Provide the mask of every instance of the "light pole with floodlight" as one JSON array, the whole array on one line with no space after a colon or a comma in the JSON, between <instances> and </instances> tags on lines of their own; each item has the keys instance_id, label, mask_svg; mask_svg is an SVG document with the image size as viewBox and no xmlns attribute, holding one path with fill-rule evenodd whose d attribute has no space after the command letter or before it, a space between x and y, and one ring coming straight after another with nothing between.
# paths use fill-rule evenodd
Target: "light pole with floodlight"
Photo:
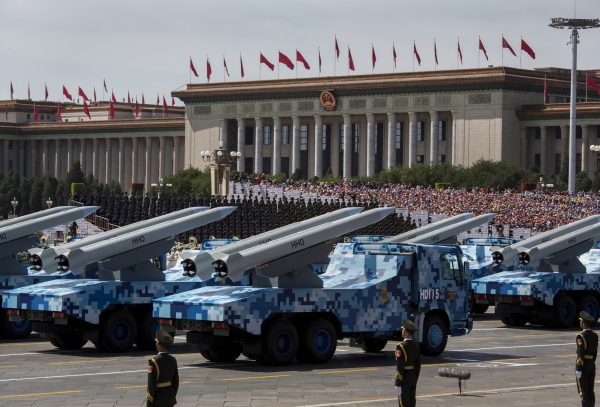
<instances>
[{"instance_id":1,"label":"light pole with floodlight","mask_svg":"<svg viewBox=\"0 0 600 407\"><path fill-rule=\"evenodd\" d=\"M220 140L218 148L212 151L207 150L201 151L200 155L202 160L209 163L209 166L211 174L211 195L216 196L214 195L228 196L229 187L230 165L238 161L241 156L241 152L235 151L231 151L228 153L223 147L223 142Z\"/></svg>"},{"instance_id":2,"label":"light pole with floodlight","mask_svg":"<svg viewBox=\"0 0 600 407\"><path fill-rule=\"evenodd\" d=\"M10 203L13 208L13 218L16 217L16 207L17 207L19 202L18 201L14 196L13 199Z\"/></svg>"}]
</instances>

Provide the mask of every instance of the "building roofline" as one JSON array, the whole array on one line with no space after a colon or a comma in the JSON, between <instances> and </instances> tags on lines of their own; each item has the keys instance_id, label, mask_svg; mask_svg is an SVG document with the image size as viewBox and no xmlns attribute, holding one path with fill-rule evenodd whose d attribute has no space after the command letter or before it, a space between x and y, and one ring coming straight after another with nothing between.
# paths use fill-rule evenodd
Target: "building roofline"
<instances>
[{"instance_id":1,"label":"building roofline","mask_svg":"<svg viewBox=\"0 0 600 407\"><path fill-rule=\"evenodd\" d=\"M0 134L29 135L40 135L62 133L105 132L125 132L153 130L163 131L172 130L183 131L185 127L185 120L182 116L181 118L164 118L131 120L95 120L87 121L32 123L0 123Z\"/></svg>"}]
</instances>

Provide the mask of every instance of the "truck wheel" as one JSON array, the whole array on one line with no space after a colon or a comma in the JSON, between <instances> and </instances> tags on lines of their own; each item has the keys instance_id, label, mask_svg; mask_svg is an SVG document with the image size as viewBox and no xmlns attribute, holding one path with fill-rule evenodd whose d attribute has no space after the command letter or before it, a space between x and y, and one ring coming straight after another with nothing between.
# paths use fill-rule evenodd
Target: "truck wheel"
<instances>
[{"instance_id":1,"label":"truck wheel","mask_svg":"<svg viewBox=\"0 0 600 407\"><path fill-rule=\"evenodd\" d=\"M372 338L370 337L366 338L360 343L360 347L366 352L371 353L380 353L387 344L388 340L380 338Z\"/></svg>"},{"instance_id":2,"label":"truck wheel","mask_svg":"<svg viewBox=\"0 0 600 407\"><path fill-rule=\"evenodd\" d=\"M205 357L201 351L202 356L208 360L212 362L220 362L222 363L235 361L241 354L241 345L233 343L232 344L222 345L217 346L217 345L210 346L209 350L207 352L209 357Z\"/></svg>"},{"instance_id":3,"label":"truck wheel","mask_svg":"<svg viewBox=\"0 0 600 407\"><path fill-rule=\"evenodd\" d=\"M125 352L131 350L135 341L137 330L136 324L134 318L128 313L122 310L116 310L109 313L101 324L100 326L99 339L103 347L110 352Z\"/></svg>"},{"instance_id":4,"label":"truck wheel","mask_svg":"<svg viewBox=\"0 0 600 407\"><path fill-rule=\"evenodd\" d=\"M476 314L485 314L489 307L489 305L483 304L473 304L473 313Z\"/></svg>"},{"instance_id":5,"label":"truck wheel","mask_svg":"<svg viewBox=\"0 0 600 407\"><path fill-rule=\"evenodd\" d=\"M138 327L136 339L135 341L137 348L145 350L155 350L155 341L156 333L160 326L157 319L153 318L150 310L147 311L143 311L137 321L137 327Z\"/></svg>"},{"instance_id":6,"label":"truck wheel","mask_svg":"<svg viewBox=\"0 0 600 407\"><path fill-rule=\"evenodd\" d=\"M440 316L433 315L427 317L425 320L422 334L421 351L425 356L436 356L442 353L446 346L448 337L446 324Z\"/></svg>"},{"instance_id":7,"label":"truck wheel","mask_svg":"<svg viewBox=\"0 0 600 407\"><path fill-rule=\"evenodd\" d=\"M571 297L567 295L561 295L556 301L554 307L554 323L556 327L561 328L569 328L574 326L577 317L575 301Z\"/></svg>"},{"instance_id":8,"label":"truck wheel","mask_svg":"<svg viewBox=\"0 0 600 407\"><path fill-rule=\"evenodd\" d=\"M298 360L304 363L326 363L332 358L335 352L337 344L337 335L334 327L327 319L316 319L308 324L302 331L300 341L300 346L297 357Z\"/></svg>"},{"instance_id":9,"label":"truck wheel","mask_svg":"<svg viewBox=\"0 0 600 407\"><path fill-rule=\"evenodd\" d=\"M76 350L80 349L87 343L87 339L84 338L82 333L71 333L69 334L57 334L52 338L50 340L51 344L60 349L67 350Z\"/></svg>"},{"instance_id":10,"label":"truck wheel","mask_svg":"<svg viewBox=\"0 0 600 407\"><path fill-rule=\"evenodd\" d=\"M28 337L30 334L32 329L31 326L31 321L23 320L18 322L10 321L7 314L5 310L0 310L0 334L3 338L8 339L22 339Z\"/></svg>"},{"instance_id":11,"label":"truck wheel","mask_svg":"<svg viewBox=\"0 0 600 407\"><path fill-rule=\"evenodd\" d=\"M298 351L298 334L295 328L289 321L277 320L270 324L267 329L265 334L263 334L262 347L262 358L265 364L281 366L290 364L296 356Z\"/></svg>"},{"instance_id":12,"label":"truck wheel","mask_svg":"<svg viewBox=\"0 0 600 407\"><path fill-rule=\"evenodd\" d=\"M578 311L585 311L589 313L592 317L597 318L600 316L600 306L599 302L595 296L591 295L584 295L578 302Z\"/></svg>"}]
</instances>

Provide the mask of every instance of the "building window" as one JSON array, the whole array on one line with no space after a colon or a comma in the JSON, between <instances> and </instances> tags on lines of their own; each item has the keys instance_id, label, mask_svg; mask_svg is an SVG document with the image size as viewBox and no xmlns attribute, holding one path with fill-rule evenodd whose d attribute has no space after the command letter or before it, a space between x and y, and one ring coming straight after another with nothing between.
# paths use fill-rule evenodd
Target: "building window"
<instances>
[{"instance_id":1,"label":"building window","mask_svg":"<svg viewBox=\"0 0 600 407\"><path fill-rule=\"evenodd\" d=\"M580 126L576 126L576 137L577 139L581 139L582 137L582 127Z\"/></svg>"},{"instance_id":2,"label":"building window","mask_svg":"<svg viewBox=\"0 0 600 407\"><path fill-rule=\"evenodd\" d=\"M419 153L416 157L416 162L419 163L423 163L424 161L424 155L420 154Z\"/></svg>"},{"instance_id":3,"label":"building window","mask_svg":"<svg viewBox=\"0 0 600 407\"><path fill-rule=\"evenodd\" d=\"M353 143L353 150L354 154L359 152L360 144L360 124L358 123L354 123L353 125L352 123Z\"/></svg>"},{"instance_id":4,"label":"building window","mask_svg":"<svg viewBox=\"0 0 600 407\"><path fill-rule=\"evenodd\" d=\"M27 113L26 118L29 119L31 118L29 117L31 117L29 113Z\"/></svg>"},{"instance_id":5,"label":"building window","mask_svg":"<svg viewBox=\"0 0 600 407\"><path fill-rule=\"evenodd\" d=\"M561 138L561 128L560 126L556 126L555 129L555 137L553 137L557 140L560 140Z\"/></svg>"},{"instance_id":6,"label":"building window","mask_svg":"<svg viewBox=\"0 0 600 407\"><path fill-rule=\"evenodd\" d=\"M424 141L425 137L425 131L424 133L425 126L425 122L423 121L418 121L417 124L417 141L421 142Z\"/></svg>"},{"instance_id":7,"label":"building window","mask_svg":"<svg viewBox=\"0 0 600 407\"><path fill-rule=\"evenodd\" d=\"M446 155L444 154L440 154L442 155L438 155L438 162L441 163L445 163L446 161Z\"/></svg>"},{"instance_id":8,"label":"building window","mask_svg":"<svg viewBox=\"0 0 600 407\"><path fill-rule=\"evenodd\" d=\"M328 126L330 125L324 124L322 126L322 138L321 136L322 142L322 149L323 151L327 150L327 140Z\"/></svg>"},{"instance_id":9,"label":"building window","mask_svg":"<svg viewBox=\"0 0 600 407\"><path fill-rule=\"evenodd\" d=\"M396 122L395 125L395 149L401 149L402 147L403 126L403 122Z\"/></svg>"},{"instance_id":10,"label":"building window","mask_svg":"<svg viewBox=\"0 0 600 407\"><path fill-rule=\"evenodd\" d=\"M287 125L282 125L281 128L282 144L284 145L288 145L289 143L289 126Z\"/></svg>"},{"instance_id":11,"label":"building window","mask_svg":"<svg viewBox=\"0 0 600 407\"><path fill-rule=\"evenodd\" d=\"M270 145L272 141L271 125L267 125L265 126L263 126L263 144L266 145Z\"/></svg>"},{"instance_id":12,"label":"building window","mask_svg":"<svg viewBox=\"0 0 600 407\"><path fill-rule=\"evenodd\" d=\"M438 140L441 141L446 141L447 137L447 123L445 120L442 120L438 121Z\"/></svg>"},{"instance_id":13,"label":"building window","mask_svg":"<svg viewBox=\"0 0 600 407\"><path fill-rule=\"evenodd\" d=\"M253 145L254 143L254 128L250 126L246 127L245 128L245 145Z\"/></svg>"},{"instance_id":14,"label":"building window","mask_svg":"<svg viewBox=\"0 0 600 407\"><path fill-rule=\"evenodd\" d=\"M344 151L344 126L339 126L339 149L340 153Z\"/></svg>"},{"instance_id":15,"label":"building window","mask_svg":"<svg viewBox=\"0 0 600 407\"><path fill-rule=\"evenodd\" d=\"M308 135L309 137L308 130L308 125L301 125L300 128L300 150L303 151L307 151L308 149Z\"/></svg>"},{"instance_id":16,"label":"building window","mask_svg":"<svg viewBox=\"0 0 600 407\"><path fill-rule=\"evenodd\" d=\"M556 153L555 155L554 166L554 174L559 174L561 169L561 155L560 153Z\"/></svg>"}]
</instances>

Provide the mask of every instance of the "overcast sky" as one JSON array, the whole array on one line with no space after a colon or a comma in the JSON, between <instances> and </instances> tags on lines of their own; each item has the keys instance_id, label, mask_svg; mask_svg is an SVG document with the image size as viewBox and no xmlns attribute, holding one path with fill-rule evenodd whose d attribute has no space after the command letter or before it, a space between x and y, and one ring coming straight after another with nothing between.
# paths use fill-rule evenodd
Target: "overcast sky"
<instances>
[{"instance_id":1,"label":"overcast sky","mask_svg":"<svg viewBox=\"0 0 600 407\"><path fill-rule=\"evenodd\" d=\"M240 79L240 51L242 55L247 80L259 78L259 51L276 64L278 49L293 59L298 48L313 68L307 72L301 66L297 73L281 65L279 78L318 76L317 50L320 46L323 65L322 76L334 75L334 34L338 38L341 54L336 71L338 75L347 75L347 47L351 49L357 74L371 73L371 43L375 48L377 59L375 73L393 72L392 45L394 41L398 58L397 71L413 71L413 39L422 59L421 72L435 69L433 50L434 37L437 43L440 70L457 68L457 40L459 36L464 59L463 68L477 68L478 62L478 38L480 34L490 59L489 64L481 54L479 61L480 66L502 64L501 34L503 34L519 56L521 35L537 54L536 61L523 53L522 68L554 66L570 68L569 31L547 27L551 17L573 17L574 0L384 0L215 0L101 0L0 0L0 100L9 99L9 81L13 82L16 98L27 98L27 82L31 83L32 99L43 99L44 83L48 84L51 100L57 100L63 84L74 94L80 85L90 97L95 86L98 99L102 99L102 82L105 77L109 92L114 89L117 98L145 94L147 102L155 102L157 92L166 95L189 82L189 59L191 55L200 76L192 82L206 82L206 57L210 58L213 71L211 82L223 81L223 54L227 60L232 82ZM578 66L583 69L600 68L600 29L581 31ZM577 18L600 18L600 0L577 0ZM504 65L519 67L520 60L504 50ZM278 74L262 66L262 79L276 79Z\"/></svg>"}]
</instances>

